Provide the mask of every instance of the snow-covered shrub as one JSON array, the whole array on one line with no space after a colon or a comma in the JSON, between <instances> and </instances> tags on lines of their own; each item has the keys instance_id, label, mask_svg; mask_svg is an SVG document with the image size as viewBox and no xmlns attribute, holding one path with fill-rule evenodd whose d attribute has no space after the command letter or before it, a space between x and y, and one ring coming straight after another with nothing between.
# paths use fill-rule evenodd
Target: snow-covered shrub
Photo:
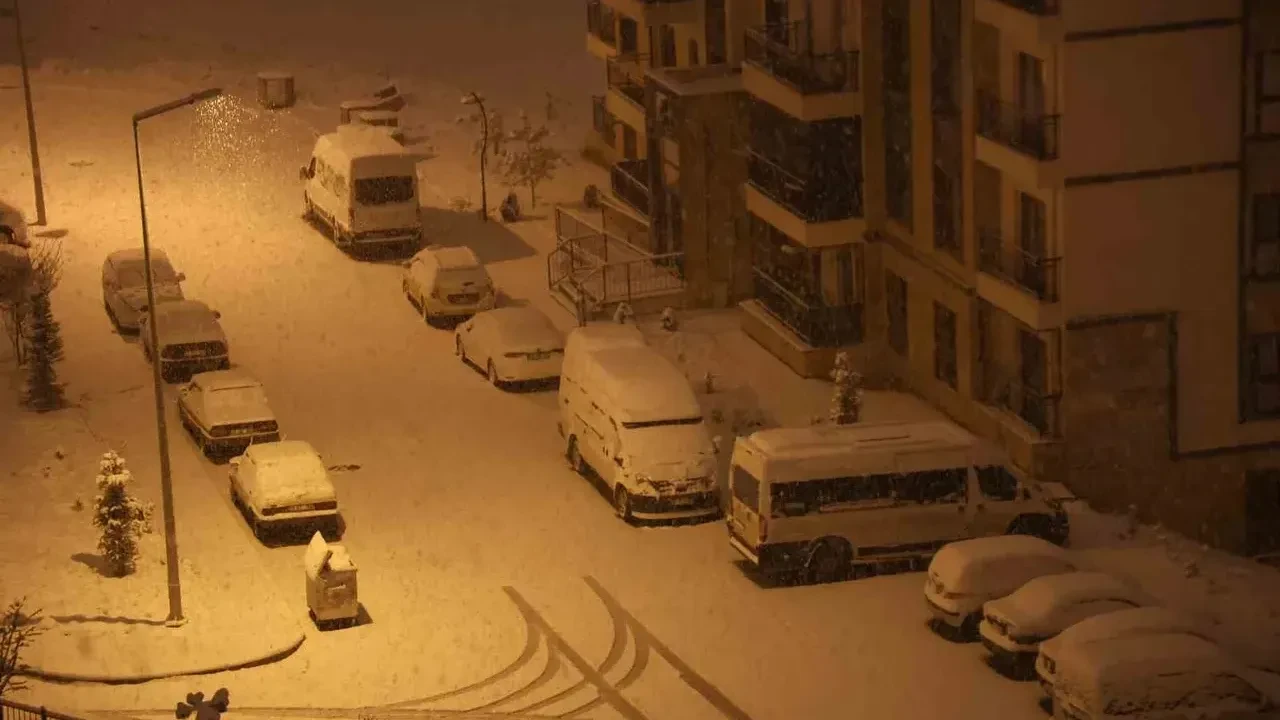
<instances>
[{"instance_id":1,"label":"snow-covered shrub","mask_svg":"<svg viewBox=\"0 0 1280 720\"><path fill-rule=\"evenodd\" d=\"M863 376L854 369L847 353L839 352L836 357L831 376L835 385L830 409L829 418L832 423L841 425L855 423L859 421L863 397Z\"/></svg>"},{"instance_id":2,"label":"snow-covered shrub","mask_svg":"<svg viewBox=\"0 0 1280 720\"><path fill-rule=\"evenodd\" d=\"M715 391L715 375L709 370L707 370L704 375L703 380L703 387L705 394L713 394Z\"/></svg>"},{"instance_id":3,"label":"snow-covered shrub","mask_svg":"<svg viewBox=\"0 0 1280 720\"><path fill-rule=\"evenodd\" d=\"M103 455L100 465L100 471L96 480L99 492L95 499L94 526L100 530L98 548L112 575L117 576L127 575L135 569L139 552L137 544L139 537L150 529L150 508L132 495L128 487L132 480L131 472L127 469L124 459L112 450Z\"/></svg>"},{"instance_id":4,"label":"snow-covered shrub","mask_svg":"<svg viewBox=\"0 0 1280 720\"><path fill-rule=\"evenodd\" d=\"M614 317L614 321L619 324L624 324L634 320L634 312L628 303L623 302L618 304L615 310Z\"/></svg>"},{"instance_id":5,"label":"snow-covered shrub","mask_svg":"<svg viewBox=\"0 0 1280 720\"><path fill-rule=\"evenodd\" d=\"M589 209L598 209L600 206L600 189L594 184L589 184L584 188L583 199L583 206Z\"/></svg>"},{"instance_id":6,"label":"snow-covered shrub","mask_svg":"<svg viewBox=\"0 0 1280 720\"><path fill-rule=\"evenodd\" d=\"M57 380L56 364L63 359L63 344L60 334L60 325L53 316L49 291L41 290L31 297L29 315L24 329L27 351L28 373L24 401L26 405L40 412L45 412L63 407L64 402L64 385Z\"/></svg>"},{"instance_id":7,"label":"snow-covered shrub","mask_svg":"<svg viewBox=\"0 0 1280 720\"><path fill-rule=\"evenodd\" d=\"M669 306L664 308L661 314L661 327L668 332L675 332L678 328L678 321L673 308Z\"/></svg>"},{"instance_id":8,"label":"snow-covered shrub","mask_svg":"<svg viewBox=\"0 0 1280 720\"><path fill-rule=\"evenodd\" d=\"M454 196L449 202L450 209L456 212L465 212L471 209L472 203L469 198L461 196Z\"/></svg>"}]
</instances>

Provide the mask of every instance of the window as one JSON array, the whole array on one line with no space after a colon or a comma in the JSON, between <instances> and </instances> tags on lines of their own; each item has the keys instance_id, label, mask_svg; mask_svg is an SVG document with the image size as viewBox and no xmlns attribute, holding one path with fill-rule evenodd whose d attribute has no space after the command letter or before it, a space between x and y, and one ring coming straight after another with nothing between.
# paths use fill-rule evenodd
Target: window
<instances>
[{"instance_id":1,"label":"window","mask_svg":"<svg viewBox=\"0 0 1280 720\"><path fill-rule=\"evenodd\" d=\"M1250 357L1248 401L1251 414L1256 417L1272 417L1280 415L1280 333L1263 334L1250 337Z\"/></svg>"},{"instance_id":2,"label":"window","mask_svg":"<svg viewBox=\"0 0 1280 720\"><path fill-rule=\"evenodd\" d=\"M699 47L697 41L691 38L687 43L688 53L688 63L692 66L700 65L699 54Z\"/></svg>"},{"instance_id":3,"label":"window","mask_svg":"<svg viewBox=\"0 0 1280 720\"><path fill-rule=\"evenodd\" d=\"M1253 246L1251 274L1255 277L1264 278L1280 278L1280 194L1260 194L1253 196Z\"/></svg>"},{"instance_id":4,"label":"window","mask_svg":"<svg viewBox=\"0 0 1280 720\"><path fill-rule=\"evenodd\" d=\"M888 474L832 478L771 485L771 516L778 518L799 516L821 512L835 512L868 505L882 506L894 502L895 476Z\"/></svg>"},{"instance_id":5,"label":"window","mask_svg":"<svg viewBox=\"0 0 1280 720\"><path fill-rule=\"evenodd\" d=\"M1249 471L1246 475L1246 517L1245 524L1246 550L1249 555L1256 555L1280 552L1280 469L1271 468Z\"/></svg>"},{"instance_id":6,"label":"window","mask_svg":"<svg viewBox=\"0 0 1280 720\"><path fill-rule=\"evenodd\" d=\"M362 205L379 205L410 202L414 197L414 177L384 177L360 179L355 182L356 202Z\"/></svg>"},{"instance_id":7,"label":"window","mask_svg":"<svg viewBox=\"0 0 1280 720\"><path fill-rule=\"evenodd\" d=\"M706 28L706 60L708 65L722 64L727 62L727 21L725 0L706 0L705 6Z\"/></svg>"},{"instance_id":8,"label":"window","mask_svg":"<svg viewBox=\"0 0 1280 720\"><path fill-rule=\"evenodd\" d=\"M673 67L678 65L676 50L676 38L674 26L668 25L662 25L658 30L659 45L658 62L656 63L658 67Z\"/></svg>"},{"instance_id":9,"label":"window","mask_svg":"<svg viewBox=\"0 0 1280 720\"><path fill-rule=\"evenodd\" d=\"M1019 193L1019 246L1025 254L1035 259L1041 258L1045 255L1046 245L1046 210L1045 205L1039 198L1025 193Z\"/></svg>"},{"instance_id":10,"label":"window","mask_svg":"<svg viewBox=\"0 0 1280 720\"><path fill-rule=\"evenodd\" d=\"M954 253L960 252L960 240L957 226L959 210L958 193L958 184L944 168L935 163L933 175L934 197L934 247Z\"/></svg>"},{"instance_id":11,"label":"window","mask_svg":"<svg viewBox=\"0 0 1280 720\"><path fill-rule=\"evenodd\" d=\"M735 464L732 468L732 493L737 500L753 510L759 511L760 493L760 481L750 473Z\"/></svg>"},{"instance_id":12,"label":"window","mask_svg":"<svg viewBox=\"0 0 1280 720\"><path fill-rule=\"evenodd\" d=\"M1259 52L1255 57L1254 95L1255 99L1254 116L1254 132L1263 135L1273 135L1280 134L1280 51Z\"/></svg>"},{"instance_id":13,"label":"window","mask_svg":"<svg viewBox=\"0 0 1280 720\"><path fill-rule=\"evenodd\" d=\"M886 210L890 217L908 229L912 228L912 149L911 130L912 126L910 82L911 76L910 53L910 0L886 0L883 7L883 77L884 93Z\"/></svg>"},{"instance_id":14,"label":"window","mask_svg":"<svg viewBox=\"0 0 1280 720\"><path fill-rule=\"evenodd\" d=\"M907 285L904 279L890 272L886 272L886 304L888 327L888 341L891 348L900 355L905 357L908 353L909 345L909 339L907 317L908 308L907 303Z\"/></svg>"},{"instance_id":15,"label":"window","mask_svg":"<svg viewBox=\"0 0 1280 720\"><path fill-rule=\"evenodd\" d=\"M625 16L620 16L619 23L619 53L625 55L638 53L638 25L635 19Z\"/></svg>"},{"instance_id":16,"label":"window","mask_svg":"<svg viewBox=\"0 0 1280 720\"><path fill-rule=\"evenodd\" d=\"M989 500L1002 501L1011 501L1017 499L1018 479L1004 466L995 466L984 466L977 468L978 483L982 495Z\"/></svg>"},{"instance_id":17,"label":"window","mask_svg":"<svg viewBox=\"0 0 1280 720\"><path fill-rule=\"evenodd\" d=\"M901 501L925 504L957 503L964 500L968 469L963 467L908 473L896 476L894 482L897 498Z\"/></svg>"},{"instance_id":18,"label":"window","mask_svg":"<svg viewBox=\"0 0 1280 720\"><path fill-rule=\"evenodd\" d=\"M636 130L628 125L623 124L623 154L624 158L629 160L636 159L638 155L638 143Z\"/></svg>"},{"instance_id":19,"label":"window","mask_svg":"<svg viewBox=\"0 0 1280 720\"><path fill-rule=\"evenodd\" d=\"M935 377L954 389L957 387L958 375L956 328L956 314L945 306L935 301L934 306L934 338L935 360Z\"/></svg>"}]
</instances>

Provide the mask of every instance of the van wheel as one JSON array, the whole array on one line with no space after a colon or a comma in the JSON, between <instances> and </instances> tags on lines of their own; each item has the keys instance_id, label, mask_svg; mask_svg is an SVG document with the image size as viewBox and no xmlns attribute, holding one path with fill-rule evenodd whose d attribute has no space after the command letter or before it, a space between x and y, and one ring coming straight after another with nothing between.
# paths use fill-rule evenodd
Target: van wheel
<instances>
[{"instance_id":1,"label":"van wheel","mask_svg":"<svg viewBox=\"0 0 1280 720\"><path fill-rule=\"evenodd\" d=\"M1024 515L1016 517L1007 529L1006 534L1013 535L1026 535L1036 537L1048 541L1052 541L1051 523L1047 518L1030 515Z\"/></svg>"},{"instance_id":2,"label":"van wheel","mask_svg":"<svg viewBox=\"0 0 1280 720\"><path fill-rule=\"evenodd\" d=\"M566 456L571 468L580 475L586 475L586 465L578 447L576 436L570 436L567 443Z\"/></svg>"},{"instance_id":3,"label":"van wheel","mask_svg":"<svg viewBox=\"0 0 1280 720\"><path fill-rule=\"evenodd\" d=\"M615 487L613 503L616 515L621 519L628 522L632 519L631 500L630 494L623 485L619 485Z\"/></svg>"},{"instance_id":4,"label":"van wheel","mask_svg":"<svg viewBox=\"0 0 1280 720\"><path fill-rule=\"evenodd\" d=\"M811 552L806 564L806 573L813 582L830 582L841 579L847 575L850 569L852 552L846 543L836 540L824 540L817 543Z\"/></svg>"}]
</instances>

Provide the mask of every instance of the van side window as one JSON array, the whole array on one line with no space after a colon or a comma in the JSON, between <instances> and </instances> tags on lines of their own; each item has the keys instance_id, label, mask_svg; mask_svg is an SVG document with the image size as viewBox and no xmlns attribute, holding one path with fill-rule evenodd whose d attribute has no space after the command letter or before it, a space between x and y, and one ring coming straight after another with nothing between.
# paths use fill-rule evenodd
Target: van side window
<instances>
[{"instance_id":1,"label":"van side window","mask_svg":"<svg viewBox=\"0 0 1280 720\"><path fill-rule=\"evenodd\" d=\"M998 465L977 467L977 472L980 490L985 498L998 501L1011 501L1017 498L1018 480L1006 467Z\"/></svg>"},{"instance_id":2,"label":"van side window","mask_svg":"<svg viewBox=\"0 0 1280 720\"><path fill-rule=\"evenodd\" d=\"M760 495L760 483L758 479L738 465L733 465L732 470L732 492L739 501L754 511L759 511Z\"/></svg>"},{"instance_id":3,"label":"van side window","mask_svg":"<svg viewBox=\"0 0 1280 720\"><path fill-rule=\"evenodd\" d=\"M947 503L957 503L964 500L968 469L962 467L899 474L894 481L899 500L924 504Z\"/></svg>"},{"instance_id":4,"label":"van side window","mask_svg":"<svg viewBox=\"0 0 1280 720\"><path fill-rule=\"evenodd\" d=\"M877 505L893 498L893 475L876 475L833 478L771 485L772 516L780 518L814 513L829 509L853 509L846 506L868 503Z\"/></svg>"}]
</instances>

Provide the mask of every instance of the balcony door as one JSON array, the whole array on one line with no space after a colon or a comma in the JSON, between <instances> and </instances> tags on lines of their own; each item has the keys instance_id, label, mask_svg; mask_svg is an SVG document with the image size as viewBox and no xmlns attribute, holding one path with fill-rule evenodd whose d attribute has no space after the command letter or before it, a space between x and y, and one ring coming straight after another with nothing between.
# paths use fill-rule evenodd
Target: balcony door
<instances>
[{"instance_id":1,"label":"balcony door","mask_svg":"<svg viewBox=\"0 0 1280 720\"><path fill-rule=\"evenodd\" d=\"M813 53L820 55L832 53L844 49L845 0L808 0L808 14L806 31L809 35L810 49Z\"/></svg>"},{"instance_id":2,"label":"balcony door","mask_svg":"<svg viewBox=\"0 0 1280 720\"><path fill-rule=\"evenodd\" d=\"M789 45L789 34L788 29L789 17L788 0L765 0L764 13L769 39L782 45Z\"/></svg>"},{"instance_id":3,"label":"balcony door","mask_svg":"<svg viewBox=\"0 0 1280 720\"><path fill-rule=\"evenodd\" d=\"M1044 260L1047 254L1046 229L1046 206L1040 199L1025 193L1019 193L1018 219L1019 223L1018 235L1019 261L1017 271L1019 282L1039 295L1044 293L1047 281Z\"/></svg>"},{"instance_id":4,"label":"balcony door","mask_svg":"<svg viewBox=\"0 0 1280 720\"><path fill-rule=\"evenodd\" d=\"M1023 120L1037 120L1045 114L1044 64L1041 59L1026 53L1019 53L1016 72L1016 102Z\"/></svg>"},{"instance_id":5,"label":"balcony door","mask_svg":"<svg viewBox=\"0 0 1280 720\"><path fill-rule=\"evenodd\" d=\"M1019 370L1019 379L1022 390L1019 410L1021 417L1034 427L1042 431L1046 428L1047 417L1044 399L1047 394L1046 364L1047 354L1044 341L1033 332L1020 328L1018 332L1020 365Z\"/></svg>"},{"instance_id":6,"label":"balcony door","mask_svg":"<svg viewBox=\"0 0 1280 720\"><path fill-rule=\"evenodd\" d=\"M639 53L638 42L638 25L635 19L624 15L620 17L618 25L619 33L619 53L623 55L635 55Z\"/></svg>"},{"instance_id":7,"label":"balcony door","mask_svg":"<svg viewBox=\"0 0 1280 720\"><path fill-rule=\"evenodd\" d=\"M657 31L657 52L653 55L656 59L655 66L660 67L674 67L678 66L676 35L674 27L670 25L661 25Z\"/></svg>"},{"instance_id":8,"label":"balcony door","mask_svg":"<svg viewBox=\"0 0 1280 720\"><path fill-rule=\"evenodd\" d=\"M705 8L706 22L705 34L706 60L708 65L715 65L727 63L727 27L726 4L725 0L706 0Z\"/></svg>"}]
</instances>

